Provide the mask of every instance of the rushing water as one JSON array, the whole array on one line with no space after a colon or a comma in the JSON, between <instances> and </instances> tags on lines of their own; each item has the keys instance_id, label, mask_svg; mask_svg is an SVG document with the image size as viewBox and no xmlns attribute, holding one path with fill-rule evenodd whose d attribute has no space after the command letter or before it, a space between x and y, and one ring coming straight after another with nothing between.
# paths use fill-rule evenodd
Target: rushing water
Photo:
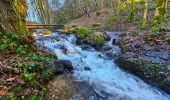
<instances>
[{"instance_id":1,"label":"rushing water","mask_svg":"<svg viewBox=\"0 0 170 100\"><path fill-rule=\"evenodd\" d=\"M72 62L74 69L73 76L75 81L85 82L92 86L96 93L101 96L105 98L107 99L105 100L170 100L170 96L150 86L145 83L140 79L122 70L117 66L115 65L114 60L107 57L103 54L99 52L92 48L82 48L81 46L77 46L75 43L76 39L74 35L70 35L68 36L55 33L50 36L43 37L39 36L36 36L36 43L42 47L47 49L52 52L55 53L59 60L69 60ZM106 42L105 45L112 46L114 56L120 53L120 49L116 46L112 45L112 41L117 35L113 33L114 34L110 35L112 37L111 41Z\"/></svg>"}]
</instances>

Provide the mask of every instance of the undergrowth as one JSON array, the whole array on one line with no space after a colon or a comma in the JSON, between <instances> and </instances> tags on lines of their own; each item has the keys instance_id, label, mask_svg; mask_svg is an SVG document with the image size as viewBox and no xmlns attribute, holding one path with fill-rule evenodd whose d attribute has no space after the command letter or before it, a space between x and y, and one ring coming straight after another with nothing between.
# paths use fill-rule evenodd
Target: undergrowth
<instances>
[{"instance_id":1,"label":"undergrowth","mask_svg":"<svg viewBox=\"0 0 170 100\"><path fill-rule=\"evenodd\" d=\"M39 51L36 46L33 45L33 40L30 33L28 32L26 37L24 37L18 33L7 30L4 30L6 31L0 33L0 56L1 54L0 63L0 69L2 66L2 70L0 70L0 86L1 92L5 95L1 98L7 100L24 99L33 100L37 100L41 99L44 95L46 91L46 90L44 86L45 82L49 81L55 73L55 71L51 66L50 58L52 56L44 53L46 52ZM6 69L7 67L8 65L8 69Z\"/></svg>"}]
</instances>

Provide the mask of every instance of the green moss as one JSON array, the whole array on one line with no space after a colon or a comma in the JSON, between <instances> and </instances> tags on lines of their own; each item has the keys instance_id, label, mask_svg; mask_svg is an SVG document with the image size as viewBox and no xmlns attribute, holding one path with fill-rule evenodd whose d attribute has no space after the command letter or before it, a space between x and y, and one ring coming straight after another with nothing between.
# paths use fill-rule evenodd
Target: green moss
<instances>
[{"instance_id":1,"label":"green moss","mask_svg":"<svg viewBox=\"0 0 170 100\"><path fill-rule=\"evenodd\" d=\"M90 34L94 31L89 28L81 26L76 26L78 27L67 28L62 30L63 33L70 34L72 33L75 34L77 38L84 39L86 37L90 35L88 34Z\"/></svg>"},{"instance_id":2,"label":"green moss","mask_svg":"<svg viewBox=\"0 0 170 100\"><path fill-rule=\"evenodd\" d=\"M148 67L149 71L153 73L154 72L156 72L158 67L157 64L153 63L149 63L148 65L147 63L147 69Z\"/></svg>"},{"instance_id":3,"label":"green moss","mask_svg":"<svg viewBox=\"0 0 170 100\"><path fill-rule=\"evenodd\" d=\"M129 51L131 48L129 44L123 44L125 45L121 45L120 47L123 53L124 52Z\"/></svg>"},{"instance_id":4,"label":"green moss","mask_svg":"<svg viewBox=\"0 0 170 100\"><path fill-rule=\"evenodd\" d=\"M91 29L84 27L78 27L77 29L76 27L75 33L76 31L76 36L79 38L85 38L86 37L93 32Z\"/></svg>"},{"instance_id":5,"label":"green moss","mask_svg":"<svg viewBox=\"0 0 170 100\"><path fill-rule=\"evenodd\" d=\"M115 59L115 63L119 65L120 66L126 67L130 66L134 66L136 63L136 61L135 60L131 61L123 58L124 57L119 57Z\"/></svg>"},{"instance_id":6,"label":"green moss","mask_svg":"<svg viewBox=\"0 0 170 100\"><path fill-rule=\"evenodd\" d=\"M169 45L170 43L170 34L167 34L165 37L166 43L167 41Z\"/></svg>"},{"instance_id":7,"label":"green moss","mask_svg":"<svg viewBox=\"0 0 170 100\"><path fill-rule=\"evenodd\" d=\"M102 46L104 43L104 36L102 35L96 35L94 39L94 41L95 45Z\"/></svg>"},{"instance_id":8,"label":"green moss","mask_svg":"<svg viewBox=\"0 0 170 100\"><path fill-rule=\"evenodd\" d=\"M99 47L103 46L105 40L104 36L102 32L95 32L91 34L87 39L91 45L95 47Z\"/></svg>"}]
</instances>

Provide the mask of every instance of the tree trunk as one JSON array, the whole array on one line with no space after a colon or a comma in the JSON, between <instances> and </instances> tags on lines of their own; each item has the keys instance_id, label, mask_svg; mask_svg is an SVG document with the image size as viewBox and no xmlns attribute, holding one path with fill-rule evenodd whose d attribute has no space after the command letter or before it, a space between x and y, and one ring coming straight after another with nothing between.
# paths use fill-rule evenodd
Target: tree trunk
<instances>
[{"instance_id":1,"label":"tree trunk","mask_svg":"<svg viewBox=\"0 0 170 100\"><path fill-rule=\"evenodd\" d=\"M148 1L147 0L143 1L145 2L145 5L143 17L143 25L145 25L147 21L147 17L148 9Z\"/></svg>"},{"instance_id":2,"label":"tree trunk","mask_svg":"<svg viewBox=\"0 0 170 100\"><path fill-rule=\"evenodd\" d=\"M167 0L157 0L157 8L156 8L154 21L163 20L165 20L166 16Z\"/></svg>"},{"instance_id":3,"label":"tree trunk","mask_svg":"<svg viewBox=\"0 0 170 100\"><path fill-rule=\"evenodd\" d=\"M134 20L135 14L135 1L133 0L131 0L131 6L130 15L130 19L131 21Z\"/></svg>"},{"instance_id":4,"label":"tree trunk","mask_svg":"<svg viewBox=\"0 0 170 100\"><path fill-rule=\"evenodd\" d=\"M119 14L120 8L120 0L116 0L115 2L115 6L117 14Z\"/></svg>"},{"instance_id":5,"label":"tree trunk","mask_svg":"<svg viewBox=\"0 0 170 100\"><path fill-rule=\"evenodd\" d=\"M1 31L5 29L8 29L22 34L23 33L25 32L26 28L26 1L24 0L0 0L0 10L1 10L0 12L2 12L0 18L1 19L0 22L0 29Z\"/></svg>"}]
</instances>

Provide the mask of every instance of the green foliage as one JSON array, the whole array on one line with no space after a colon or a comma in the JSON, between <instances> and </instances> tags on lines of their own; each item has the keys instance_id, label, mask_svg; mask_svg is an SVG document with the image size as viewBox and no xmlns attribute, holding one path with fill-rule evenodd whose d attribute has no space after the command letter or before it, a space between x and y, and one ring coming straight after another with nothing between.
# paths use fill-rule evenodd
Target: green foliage
<instances>
[{"instance_id":1,"label":"green foliage","mask_svg":"<svg viewBox=\"0 0 170 100\"><path fill-rule=\"evenodd\" d=\"M27 40L22 41L24 40L22 39L26 39L24 38L19 34L18 33L7 30L4 30L6 31L2 33L1 31L0 34L0 50L5 50L7 49L13 52L20 54L26 54L28 52L29 48L28 46L24 41L25 41ZM28 35L30 35L29 32Z\"/></svg>"},{"instance_id":2,"label":"green foliage","mask_svg":"<svg viewBox=\"0 0 170 100\"><path fill-rule=\"evenodd\" d=\"M170 34L167 34L165 37L166 43L167 41L169 45L170 43Z\"/></svg>"},{"instance_id":3,"label":"green foliage","mask_svg":"<svg viewBox=\"0 0 170 100\"><path fill-rule=\"evenodd\" d=\"M124 52L129 51L131 48L129 44L124 44L126 45L121 45L120 47L123 53Z\"/></svg>"},{"instance_id":4,"label":"green foliage","mask_svg":"<svg viewBox=\"0 0 170 100\"><path fill-rule=\"evenodd\" d=\"M17 33L5 30L7 31L4 33L0 33L0 49L3 50L8 48L11 49L16 49L18 45L18 42L21 38Z\"/></svg>"},{"instance_id":5,"label":"green foliage","mask_svg":"<svg viewBox=\"0 0 170 100\"><path fill-rule=\"evenodd\" d=\"M31 88L35 88L39 90L39 94L37 95L33 95L25 96L25 99L28 100L41 100L44 95L46 91L46 90L42 84L43 84L45 80L46 82L50 80L54 75L56 71L56 70L50 67L46 67L49 65L51 65L49 56L47 56L37 53L31 53L28 55L24 55L25 57L19 61L18 60L14 61L11 62L12 70L11 72L14 74L17 74L21 80L25 81L24 85L23 85L13 88L11 92L16 93L21 93L25 91L25 86ZM15 99L13 100L19 99L19 97L12 95L11 96L7 96L4 98L9 98L7 99L11 100ZM39 83L42 82L41 84Z\"/></svg>"},{"instance_id":6,"label":"green foliage","mask_svg":"<svg viewBox=\"0 0 170 100\"><path fill-rule=\"evenodd\" d=\"M124 11L126 8L127 7L126 2L121 2L120 5L121 10Z\"/></svg>"},{"instance_id":7,"label":"green foliage","mask_svg":"<svg viewBox=\"0 0 170 100\"><path fill-rule=\"evenodd\" d=\"M146 36L146 40L148 41L152 41L157 35L157 33L155 32L150 32L152 33L148 33Z\"/></svg>"},{"instance_id":8,"label":"green foliage","mask_svg":"<svg viewBox=\"0 0 170 100\"><path fill-rule=\"evenodd\" d=\"M153 32L157 32L161 29L163 29L163 28L166 24L166 22L164 21L158 21L154 23L153 23L151 27L151 28Z\"/></svg>"},{"instance_id":9,"label":"green foliage","mask_svg":"<svg viewBox=\"0 0 170 100\"><path fill-rule=\"evenodd\" d=\"M12 92L19 92L23 91L23 88L20 86L14 88L13 87Z\"/></svg>"},{"instance_id":10,"label":"green foliage","mask_svg":"<svg viewBox=\"0 0 170 100\"><path fill-rule=\"evenodd\" d=\"M160 31L159 30L163 29L166 24L166 22L162 21L158 21L154 23L152 23L151 28L152 31L146 35L146 39L147 41L151 41L159 34L156 34Z\"/></svg>"},{"instance_id":11,"label":"green foliage","mask_svg":"<svg viewBox=\"0 0 170 100\"><path fill-rule=\"evenodd\" d=\"M136 6L137 10L142 11L144 8L144 6L140 4L137 4Z\"/></svg>"},{"instance_id":12,"label":"green foliage","mask_svg":"<svg viewBox=\"0 0 170 100\"><path fill-rule=\"evenodd\" d=\"M17 100L17 97L14 96L14 94L10 94L5 96L5 100Z\"/></svg>"},{"instance_id":13,"label":"green foliage","mask_svg":"<svg viewBox=\"0 0 170 100\"><path fill-rule=\"evenodd\" d=\"M108 29L112 28L112 27L114 23L115 21L116 23L117 17L117 16L113 14L111 15L110 15L108 24L107 28L110 28Z\"/></svg>"},{"instance_id":14,"label":"green foliage","mask_svg":"<svg viewBox=\"0 0 170 100\"><path fill-rule=\"evenodd\" d=\"M43 79L49 81L52 77L53 75L54 77L55 71L56 69L51 68L47 68L45 71L42 71L41 76Z\"/></svg>"},{"instance_id":15,"label":"green foliage","mask_svg":"<svg viewBox=\"0 0 170 100\"><path fill-rule=\"evenodd\" d=\"M149 3L148 8L150 10L155 10L156 8L156 3L152 2L153 3Z\"/></svg>"}]
</instances>

